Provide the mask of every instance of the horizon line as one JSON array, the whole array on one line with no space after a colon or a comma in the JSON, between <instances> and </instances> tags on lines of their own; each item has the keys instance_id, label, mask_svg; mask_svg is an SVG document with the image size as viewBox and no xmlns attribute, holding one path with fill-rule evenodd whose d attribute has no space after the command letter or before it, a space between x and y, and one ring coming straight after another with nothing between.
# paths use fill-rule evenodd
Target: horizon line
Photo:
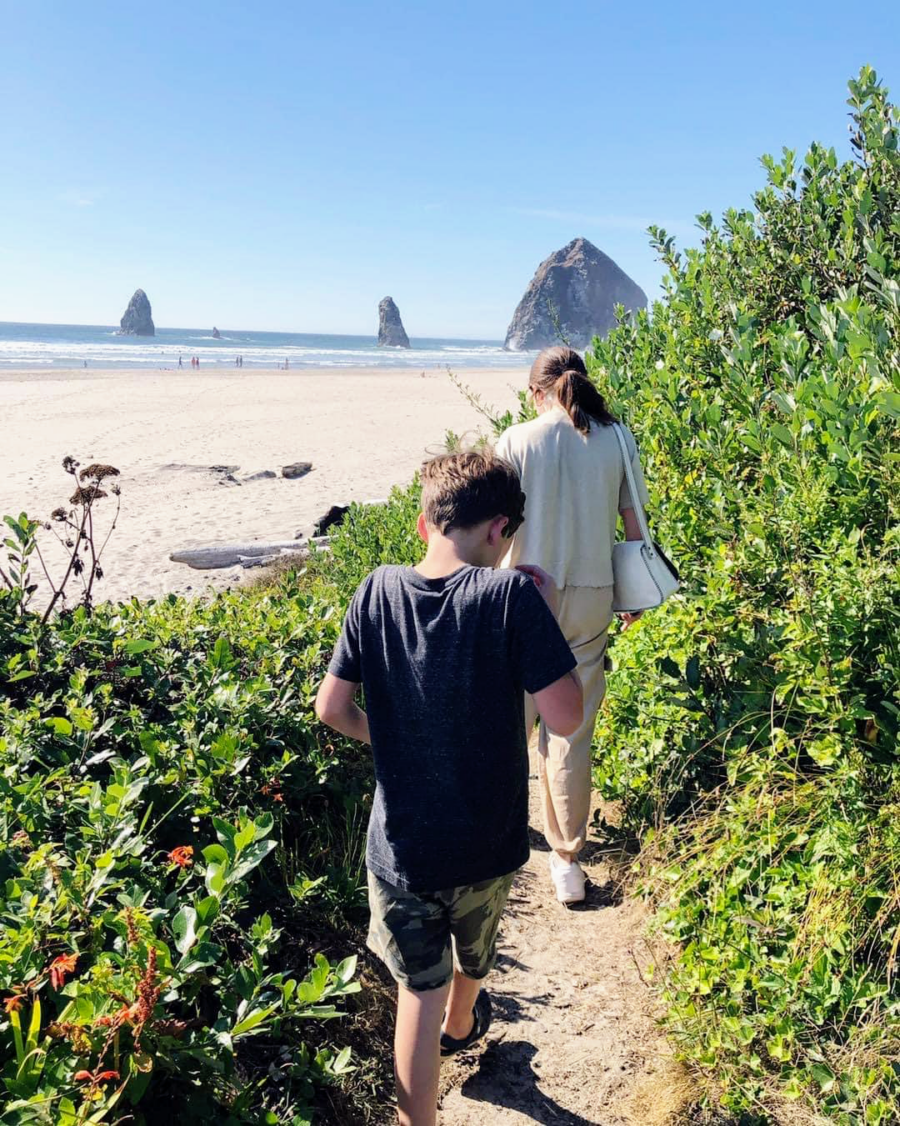
<instances>
[{"instance_id":1,"label":"horizon line","mask_svg":"<svg viewBox=\"0 0 900 1126\"><path fill-rule=\"evenodd\" d=\"M183 331L193 330L210 332L214 328L219 330L240 333L266 333L288 335L331 336L352 336L377 339L377 331L369 333L357 332L330 332L277 329L221 329L218 324L210 326L202 325L154 325L156 330ZM42 327L107 328L117 329L115 323L62 321L55 322L33 321L0 320L0 325L18 325ZM493 338L476 335L439 335L422 334L410 335L410 339L455 340L491 343L505 338L505 334ZM120 333L124 336L153 339L153 337L132 333Z\"/></svg>"}]
</instances>

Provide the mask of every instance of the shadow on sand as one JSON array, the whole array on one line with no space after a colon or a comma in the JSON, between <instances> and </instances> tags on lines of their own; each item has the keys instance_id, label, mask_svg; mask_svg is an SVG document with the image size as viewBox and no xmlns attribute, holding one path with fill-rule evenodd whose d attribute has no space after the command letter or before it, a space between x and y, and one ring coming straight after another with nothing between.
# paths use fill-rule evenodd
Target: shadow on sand
<instances>
[{"instance_id":1,"label":"shadow on sand","mask_svg":"<svg viewBox=\"0 0 900 1126\"><path fill-rule=\"evenodd\" d=\"M478 1070L468 1077L460 1089L467 1098L490 1105L514 1110L543 1126L602 1126L601 1119L589 1119L567 1110L540 1090L538 1086L538 1077L530 1064L538 1050L526 1040L492 1042L480 1057ZM485 1114L485 1121L490 1121L490 1116Z\"/></svg>"}]
</instances>

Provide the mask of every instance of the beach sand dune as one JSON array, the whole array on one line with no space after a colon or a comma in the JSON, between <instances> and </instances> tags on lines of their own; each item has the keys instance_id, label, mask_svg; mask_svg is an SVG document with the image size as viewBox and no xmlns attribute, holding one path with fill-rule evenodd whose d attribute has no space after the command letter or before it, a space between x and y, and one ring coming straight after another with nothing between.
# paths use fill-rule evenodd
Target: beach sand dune
<instances>
[{"instance_id":1,"label":"beach sand dune","mask_svg":"<svg viewBox=\"0 0 900 1126\"><path fill-rule=\"evenodd\" d=\"M60 371L4 372L0 380L0 514L28 513L33 519L45 519L72 494L72 479L61 470L62 457L72 454L83 466L95 461L114 465L121 471L122 505L120 519L103 559L104 577L95 590L97 598L149 597L237 585L255 574L236 567L221 571L195 571L169 560L171 551L213 543L292 540L301 528L305 533L331 504L385 497L392 486L407 482L423 459L441 448L446 431L469 435L488 427L443 371L269 371L217 372L116 370L100 372ZM504 409L515 405L514 389L525 384L523 371L466 370L461 378L490 404ZM262 470L275 470L296 461L312 461L313 471L297 480L262 479L237 485L222 482L223 472L209 467L232 466L237 481ZM115 502L112 498L96 502L99 521L105 528ZM62 550L50 548L49 558L59 564Z\"/></svg>"}]
</instances>

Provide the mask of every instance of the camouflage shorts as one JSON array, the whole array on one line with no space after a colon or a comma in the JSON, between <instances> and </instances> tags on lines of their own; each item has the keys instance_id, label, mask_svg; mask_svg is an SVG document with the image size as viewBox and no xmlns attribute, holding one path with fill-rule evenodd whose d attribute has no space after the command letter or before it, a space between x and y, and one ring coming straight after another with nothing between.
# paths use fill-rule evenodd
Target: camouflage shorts
<instances>
[{"instance_id":1,"label":"camouflage shorts","mask_svg":"<svg viewBox=\"0 0 900 1126\"><path fill-rule=\"evenodd\" d=\"M487 976L494 963L499 923L515 873L479 883L435 892L414 893L385 882L370 871L368 875L369 900L371 915L367 945L386 965L394 978L409 989L421 991L437 988L451 981L454 965L467 977L478 979Z\"/></svg>"}]
</instances>

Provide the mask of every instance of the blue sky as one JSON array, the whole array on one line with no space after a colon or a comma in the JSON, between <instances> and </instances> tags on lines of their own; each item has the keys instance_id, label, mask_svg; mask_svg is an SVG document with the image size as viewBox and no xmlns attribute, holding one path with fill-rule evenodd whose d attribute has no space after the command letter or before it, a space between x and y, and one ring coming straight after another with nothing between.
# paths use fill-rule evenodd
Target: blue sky
<instances>
[{"instance_id":1,"label":"blue sky","mask_svg":"<svg viewBox=\"0 0 900 1126\"><path fill-rule=\"evenodd\" d=\"M539 261L578 234L598 244L653 297L662 274L642 231L652 221L690 242L696 213L745 204L763 181L758 156L819 139L846 154L846 80L869 62L900 98L900 3L878 0L855 6L822 0L621 4L601 0L351 3L193 1L144 3L0 0L0 153L0 320L115 324L137 285L148 291L158 325L313 332L375 332L379 298L393 294L411 335L500 337Z\"/></svg>"}]
</instances>

